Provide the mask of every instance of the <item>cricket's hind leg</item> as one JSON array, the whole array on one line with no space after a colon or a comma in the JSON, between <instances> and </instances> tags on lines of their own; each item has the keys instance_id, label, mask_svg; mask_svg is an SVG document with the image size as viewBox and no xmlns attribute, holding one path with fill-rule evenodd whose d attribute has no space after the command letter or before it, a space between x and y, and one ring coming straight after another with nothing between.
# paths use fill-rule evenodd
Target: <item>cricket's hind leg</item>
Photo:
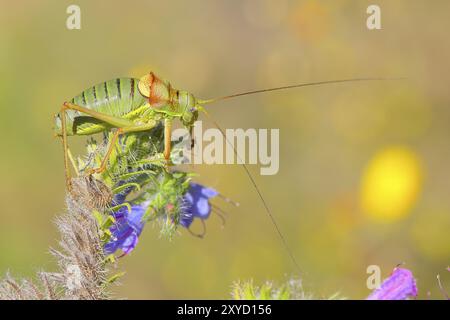
<instances>
[{"instance_id":1,"label":"cricket's hind leg","mask_svg":"<svg viewBox=\"0 0 450 320\"><path fill-rule=\"evenodd\" d=\"M60 111L59 115L61 122L61 133L63 146L64 158L64 159L65 181L67 190L71 190L71 175L69 167L69 151L67 139L67 131L66 116L66 112L68 109L66 103L64 103L61 108Z\"/></svg>"},{"instance_id":2,"label":"cricket's hind leg","mask_svg":"<svg viewBox=\"0 0 450 320\"><path fill-rule=\"evenodd\" d=\"M89 172L89 174L96 174L103 173L106 169L108 161L115 146L119 137L124 134L149 130L155 127L157 123L155 120L150 120L148 123L140 125L135 125L124 127L120 127L116 129L110 142L106 152L100 165L98 168L92 169Z\"/></svg>"},{"instance_id":3,"label":"cricket's hind leg","mask_svg":"<svg viewBox=\"0 0 450 320\"><path fill-rule=\"evenodd\" d=\"M103 158L99 167L98 168L90 169L88 172L89 175L102 173L106 170L107 164L113 150L120 135L124 133L122 128L119 128L115 130L115 131L112 138L109 143L107 150Z\"/></svg>"},{"instance_id":4,"label":"cricket's hind leg","mask_svg":"<svg viewBox=\"0 0 450 320\"><path fill-rule=\"evenodd\" d=\"M151 130L158 123L154 120L150 120L146 123L137 125L132 121L118 117L113 116L71 103L65 102L61 108L60 112L61 116L61 123L63 144L66 182L67 187L70 188L70 176L67 137L66 114L66 110L73 110L87 115L93 118L104 122L112 126L117 128L117 129L111 141L107 151L103 159L99 168L92 169L90 173L101 173L105 171L109 158L118 138L121 134Z\"/></svg>"}]
</instances>

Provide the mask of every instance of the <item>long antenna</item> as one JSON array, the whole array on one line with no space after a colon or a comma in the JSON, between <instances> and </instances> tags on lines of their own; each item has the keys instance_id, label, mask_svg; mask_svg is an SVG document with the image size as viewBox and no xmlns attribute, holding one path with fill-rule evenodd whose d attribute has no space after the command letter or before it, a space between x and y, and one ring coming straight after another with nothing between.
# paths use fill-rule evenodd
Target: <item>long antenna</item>
<instances>
[{"instance_id":1,"label":"long antenna","mask_svg":"<svg viewBox=\"0 0 450 320\"><path fill-rule=\"evenodd\" d=\"M294 255L282 233L266 201L256 183L246 164L242 160L233 144L227 138L224 131L212 117L204 110L202 110L210 119L213 123L219 130L222 134L228 144L233 147L234 152L237 158L242 164L242 166L251 182L257 193L264 207L266 212L275 228L277 233L290 257L296 268L299 273L301 273L300 267L296 260Z\"/></svg>"},{"instance_id":2,"label":"long antenna","mask_svg":"<svg viewBox=\"0 0 450 320\"><path fill-rule=\"evenodd\" d=\"M256 94L266 92L282 90L311 86L317 86L329 84L333 84L349 82L375 81L396 80L400 80L405 78L386 78L378 77L380 78L372 77L374 78L367 77L369 78L358 78L344 79L323 81L306 83L297 84L285 86L270 88L244 92L225 96L217 98L203 100L199 99L197 100L200 105L213 103L219 101L226 100L232 98L248 95Z\"/></svg>"},{"instance_id":3,"label":"long antenna","mask_svg":"<svg viewBox=\"0 0 450 320\"><path fill-rule=\"evenodd\" d=\"M292 251L288 245L270 209L247 166L245 164L241 159L235 147L227 138L224 131L212 117L200 106L207 104L242 96L274 91L290 89L311 86L316 86L349 82L375 81L398 80L405 79L403 78L397 78L368 77L364 78L357 78L333 80L296 84L292 85L270 88L244 92L211 99L197 99L198 104L197 108L206 114L220 131L227 142L227 143L233 147L235 155L240 161L247 175L256 191L264 207L266 212L275 228L277 233L297 270L301 273L301 270Z\"/></svg>"}]
</instances>

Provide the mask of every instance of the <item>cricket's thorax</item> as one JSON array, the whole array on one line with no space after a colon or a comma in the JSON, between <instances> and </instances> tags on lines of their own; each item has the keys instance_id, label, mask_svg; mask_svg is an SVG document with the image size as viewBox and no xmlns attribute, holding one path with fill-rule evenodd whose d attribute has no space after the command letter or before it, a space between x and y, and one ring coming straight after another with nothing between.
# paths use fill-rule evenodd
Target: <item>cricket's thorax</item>
<instances>
[{"instance_id":1,"label":"cricket's thorax","mask_svg":"<svg viewBox=\"0 0 450 320\"><path fill-rule=\"evenodd\" d=\"M174 89L169 82L163 80L158 77L152 72L151 72L140 79L138 87L140 92L143 96L147 97L149 105L157 112L161 113L165 113L173 117L178 117L186 125L190 125L196 120L198 115L196 98L190 93L186 91Z\"/></svg>"}]
</instances>

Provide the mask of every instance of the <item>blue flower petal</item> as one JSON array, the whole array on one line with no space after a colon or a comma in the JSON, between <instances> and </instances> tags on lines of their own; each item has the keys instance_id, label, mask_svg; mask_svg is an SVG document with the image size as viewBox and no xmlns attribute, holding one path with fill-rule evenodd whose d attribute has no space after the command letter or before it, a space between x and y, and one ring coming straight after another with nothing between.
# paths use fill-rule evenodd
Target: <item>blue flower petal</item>
<instances>
[{"instance_id":1,"label":"blue flower petal","mask_svg":"<svg viewBox=\"0 0 450 320\"><path fill-rule=\"evenodd\" d=\"M208 218L211 212L211 206L208 200L218 195L217 191L211 188L208 188L196 183L191 183L187 192L184 196L185 206L185 211L180 220L181 225L187 228L192 224L194 218L199 218L204 220Z\"/></svg>"},{"instance_id":2,"label":"blue flower petal","mask_svg":"<svg viewBox=\"0 0 450 320\"><path fill-rule=\"evenodd\" d=\"M119 249L121 249L125 255L130 253L135 247L137 245L138 239L144 227L145 223L142 219L149 203L144 203L139 205L135 205L131 207L131 212L128 212L128 208L123 207L113 215L116 220L116 224L111 227L110 230L112 236L108 243L104 247L105 253L109 254L113 253Z\"/></svg>"},{"instance_id":3,"label":"blue flower petal","mask_svg":"<svg viewBox=\"0 0 450 320\"><path fill-rule=\"evenodd\" d=\"M207 219L209 216L211 211L211 207L209 203L208 199L203 198L199 198L196 204L196 216L202 219Z\"/></svg>"},{"instance_id":4,"label":"blue flower petal","mask_svg":"<svg viewBox=\"0 0 450 320\"><path fill-rule=\"evenodd\" d=\"M125 255L129 254L136 246L138 242L138 236L134 231L130 236L126 238L121 247L121 248Z\"/></svg>"}]
</instances>

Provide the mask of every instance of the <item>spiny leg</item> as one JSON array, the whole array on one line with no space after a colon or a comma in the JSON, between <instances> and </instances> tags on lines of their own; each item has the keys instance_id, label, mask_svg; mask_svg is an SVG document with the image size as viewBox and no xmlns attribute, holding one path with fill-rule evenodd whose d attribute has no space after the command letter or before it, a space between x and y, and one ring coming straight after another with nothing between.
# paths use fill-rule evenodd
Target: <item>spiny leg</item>
<instances>
[{"instance_id":1,"label":"spiny leg","mask_svg":"<svg viewBox=\"0 0 450 320\"><path fill-rule=\"evenodd\" d=\"M66 110L65 104L60 108L61 121L62 139L63 143L64 157L65 179L66 183L66 187L69 191L71 187L71 182L70 171L68 161L69 163L68 146L67 139L66 118Z\"/></svg>"},{"instance_id":2,"label":"spiny leg","mask_svg":"<svg viewBox=\"0 0 450 320\"><path fill-rule=\"evenodd\" d=\"M191 127L190 125L189 131L189 135L191 139L190 144L191 151L194 148L195 144L195 139L193 135L194 125L192 125Z\"/></svg>"},{"instance_id":3,"label":"spiny leg","mask_svg":"<svg viewBox=\"0 0 450 320\"><path fill-rule=\"evenodd\" d=\"M107 151L104 156L99 167L94 169L89 170L88 174L102 173L106 170L107 162L109 159L111 155L113 148L114 148L119 136L123 133L123 129L122 128L118 128L114 133L112 138L107 149Z\"/></svg>"},{"instance_id":4,"label":"spiny leg","mask_svg":"<svg viewBox=\"0 0 450 320\"><path fill-rule=\"evenodd\" d=\"M118 128L115 132L110 142L110 144L104 157L101 163L100 167L90 170L89 174L101 173L105 171L107 166L107 163L111 155L119 136L125 133L130 133L135 132L146 131L152 129L156 125L156 121L152 120L147 123L140 125L135 125L126 127Z\"/></svg>"},{"instance_id":5,"label":"spiny leg","mask_svg":"<svg viewBox=\"0 0 450 320\"><path fill-rule=\"evenodd\" d=\"M125 119L119 118L105 114L83 107L67 102L66 101L60 109L61 123L61 127L63 144L64 154L65 179L67 188L70 189L71 183L70 181L71 177L69 166L69 158L67 136L67 131L66 114L67 110L73 110L81 112L103 121L113 126L121 127L124 126L135 125L130 121Z\"/></svg>"},{"instance_id":6,"label":"spiny leg","mask_svg":"<svg viewBox=\"0 0 450 320\"><path fill-rule=\"evenodd\" d=\"M191 138L190 145L190 159L189 163L190 167L194 170L194 166L195 160L194 162L195 156L194 148L195 146L195 139L193 135L194 125L191 125L189 129L189 137Z\"/></svg>"},{"instance_id":7,"label":"spiny leg","mask_svg":"<svg viewBox=\"0 0 450 320\"><path fill-rule=\"evenodd\" d=\"M102 121L114 127L120 128L136 126L132 121L122 118L95 111L91 109L74 104L73 103L65 102L63 106L64 111L68 109L78 111L82 113L86 114L94 118Z\"/></svg>"},{"instance_id":8,"label":"spiny leg","mask_svg":"<svg viewBox=\"0 0 450 320\"><path fill-rule=\"evenodd\" d=\"M79 176L79 171L77 163L72 154L70 150L70 148L67 149L68 153L68 156L74 170L77 176Z\"/></svg>"},{"instance_id":9,"label":"spiny leg","mask_svg":"<svg viewBox=\"0 0 450 320\"><path fill-rule=\"evenodd\" d=\"M114 127L118 128L113 139L117 139L119 135L123 133L144 131L152 129L156 124L156 120L151 120L145 124L135 125L133 121L113 116L83 107L69 102L65 102L60 110L61 116L62 139L63 139L64 156L66 179L66 184L70 189L70 172L68 162L69 162L67 138L66 115L66 110L74 110L88 115L94 118L102 121ZM99 173L104 171L108 160L111 154L112 149L115 145L115 141L113 141L109 147L106 155L102 162L100 168L94 170L95 173Z\"/></svg>"}]
</instances>

